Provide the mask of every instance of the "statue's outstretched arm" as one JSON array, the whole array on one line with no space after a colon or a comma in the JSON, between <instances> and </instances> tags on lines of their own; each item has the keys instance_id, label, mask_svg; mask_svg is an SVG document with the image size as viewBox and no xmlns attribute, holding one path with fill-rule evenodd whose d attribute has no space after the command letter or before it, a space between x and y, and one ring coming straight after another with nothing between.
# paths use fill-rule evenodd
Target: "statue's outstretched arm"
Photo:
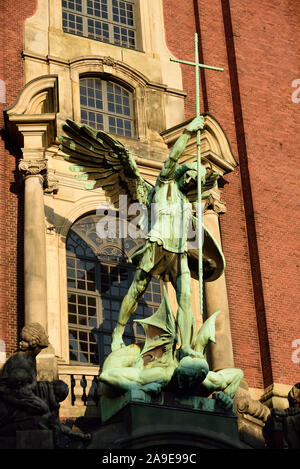
<instances>
[{"instance_id":1,"label":"statue's outstretched arm","mask_svg":"<svg viewBox=\"0 0 300 469\"><path fill-rule=\"evenodd\" d=\"M183 153L188 142L193 134L204 127L204 120L203 116L195 118L188 124L183 133L177 140L172 148L168 158L164 164L159 176L160 179L172 179L174 175L177 165L178 160Z\"/></svg>"}]
</instances>

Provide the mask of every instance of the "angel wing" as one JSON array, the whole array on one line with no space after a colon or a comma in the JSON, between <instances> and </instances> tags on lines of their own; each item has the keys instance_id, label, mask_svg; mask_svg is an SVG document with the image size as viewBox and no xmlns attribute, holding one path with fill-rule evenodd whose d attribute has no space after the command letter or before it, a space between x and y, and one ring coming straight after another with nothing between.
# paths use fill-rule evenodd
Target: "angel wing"
<instances>
[{"instance_id":1,"label":"angel wing","mask_svg":"<svg viewBox=\"0 0 300 469\"><path fill-rule=\"evenodd\" d=\"M119 195L128 195L128 203L138 202L148 206L148 197L153 187L151 184L144 180L140 174L136 163L133 156L125 147L122 143L104 131L94 129L85 124L79 125L68 118L62 128L68 137L59 135L60 149L68 155L64 158L74 164L69 169L74 172L80 173L75 176L76 180L87 181L85 189L90 190L102 187L115 207L119 209Z\"/></svg>"}]
</instances>

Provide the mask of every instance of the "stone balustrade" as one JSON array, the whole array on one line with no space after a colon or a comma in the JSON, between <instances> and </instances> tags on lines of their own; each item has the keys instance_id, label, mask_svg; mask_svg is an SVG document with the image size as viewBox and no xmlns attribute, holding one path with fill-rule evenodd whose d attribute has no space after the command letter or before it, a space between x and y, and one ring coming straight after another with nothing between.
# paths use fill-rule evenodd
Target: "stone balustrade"
<instances>
[{"instance_id":1,"label":"stone balustrade","mask_svg":"<svg viewBox=\"0 0 300 469\"><path fill-rule=\"evenodd\" d=\"M74 418L83 416L90 417L100 417L99 396L98 381L99 367L68 365L64 365L59 367L59 379L63 380L69 387L69 396L61 403L60 412L60 418Z\"/></svg>"}]
</instances>

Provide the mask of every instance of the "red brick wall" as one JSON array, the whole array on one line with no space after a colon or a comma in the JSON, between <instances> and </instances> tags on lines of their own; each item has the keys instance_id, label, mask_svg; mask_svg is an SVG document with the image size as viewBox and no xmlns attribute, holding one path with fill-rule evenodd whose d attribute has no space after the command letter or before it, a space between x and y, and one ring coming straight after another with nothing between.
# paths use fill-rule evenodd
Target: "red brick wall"
<instances>
[{"instance_id":1,"label":"red brick wall","mask_svg":"<svg viewBox=\"0 0 300 469\"><path fill-rule=\"evenodd\" d=\"M300 77L299 63L300 13L293 2L287 1L240 2L236 0L191 0L185 3L183 10L181 0L163 0L167 43L173 56L188 60L193 59L193 34L197 31L200 39L199 53L204 63L225 68L223 73L208 71L202 72L201 89L201 110L209 112L216 117L226 132L234 153L239 162L239 168L226 177L223 196L227 203L227 214L220 216L223 246L227 261L227 280L235 365L242 368L250 386L265 387L274 382L293 385L299 378L299 365L292 362L292 341L300 337L299 288L299 263L296 258L296 245L299 252L298 217L299 192L295 177L297 152L299 155L299 116L300 106L291 101L292 81ZM192 117L195 113L194 96L194 72L189 66L182 66L184 89L192 95L186 101L186 118Z\"/></svg>"},{"instance_id":2,"label":"red brick wall","mask_svg":"<svg viewBox=\"0 0 300 469\"><path fill-rule=\"evenodd\" d=\"M0 41L1 45L0 64L0 79L5 81L6 89L6 97L2 96L0 104L0 214L0 282L1 286L0 303L0 338L6 342L6 350L9 355L17 346L18 331L22 325L23 317L23 273L22 269L23 225L23 191L16 170L16 159L19 155L12 142L8 142L7 136L4 129L4 118L3 109L14 103L20 90L24 85L24 76L23 61L21 57L24 39L24 20L35 12L36 0L24 0L20 2L14 2L10 0L2 0L0 14Z\"/></svg>"},{"instance_id":3,"label":"red brick wall","mask_svg":"<svg viewBox=\"0 0 300 469\"><path fill-rule=\"evenodd\" d=\"M265 320L269 339L272 374L274 382L293 384L299 380L300 365L292 362L292 340L300 338L299 283L299 188L295 176L299 167L300 139L300 104L293 103L291 97L293 90L292 81L300 77L299 59L300 53L300 11L298 2L265 0L258 2L248 2L247 7L241 8L241 1L230 0L233 30L235 34L236 59L239 76L241 103L243 111L249 173L251 180L254 214L260 263L265 311Z\"/></svg>"}]
</instances>

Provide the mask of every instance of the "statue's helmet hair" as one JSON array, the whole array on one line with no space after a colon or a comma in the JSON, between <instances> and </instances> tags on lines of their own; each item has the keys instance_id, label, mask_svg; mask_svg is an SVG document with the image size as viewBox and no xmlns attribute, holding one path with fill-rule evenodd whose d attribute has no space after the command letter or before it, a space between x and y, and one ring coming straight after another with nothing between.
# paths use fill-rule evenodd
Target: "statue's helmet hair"
<instances>
[{"instance_id":1,"label":"statue's helmet hair","mask_svg":"<svg viewBox=\"0 0 300 469\"><path fill-rule=\"evenodd\" d=\"M21 350L26 350L30 348L34 348L37 346L47 346L48 341L48 337L46 332L44 328L41 324L37 323L32 323L23 327L21 334L21 339L19 346Z\"/></svg>"},{"instance_id":2,"label":"statue's helmet hair","mask_svg":"<svg viewBox=\"0 0 300 469\"><path fill-rule=\"evenodd\" d=\"M178 182L184 173L190 170L194 170L197 171L198 169L198 167L197 162L190 162L192 163L188 163L178 166L175 171L174 175L174 179ZM206 169L202 164L200 169L201 171L201 179L204 179L206 174Z\"/></svg>"}]
</instances>

